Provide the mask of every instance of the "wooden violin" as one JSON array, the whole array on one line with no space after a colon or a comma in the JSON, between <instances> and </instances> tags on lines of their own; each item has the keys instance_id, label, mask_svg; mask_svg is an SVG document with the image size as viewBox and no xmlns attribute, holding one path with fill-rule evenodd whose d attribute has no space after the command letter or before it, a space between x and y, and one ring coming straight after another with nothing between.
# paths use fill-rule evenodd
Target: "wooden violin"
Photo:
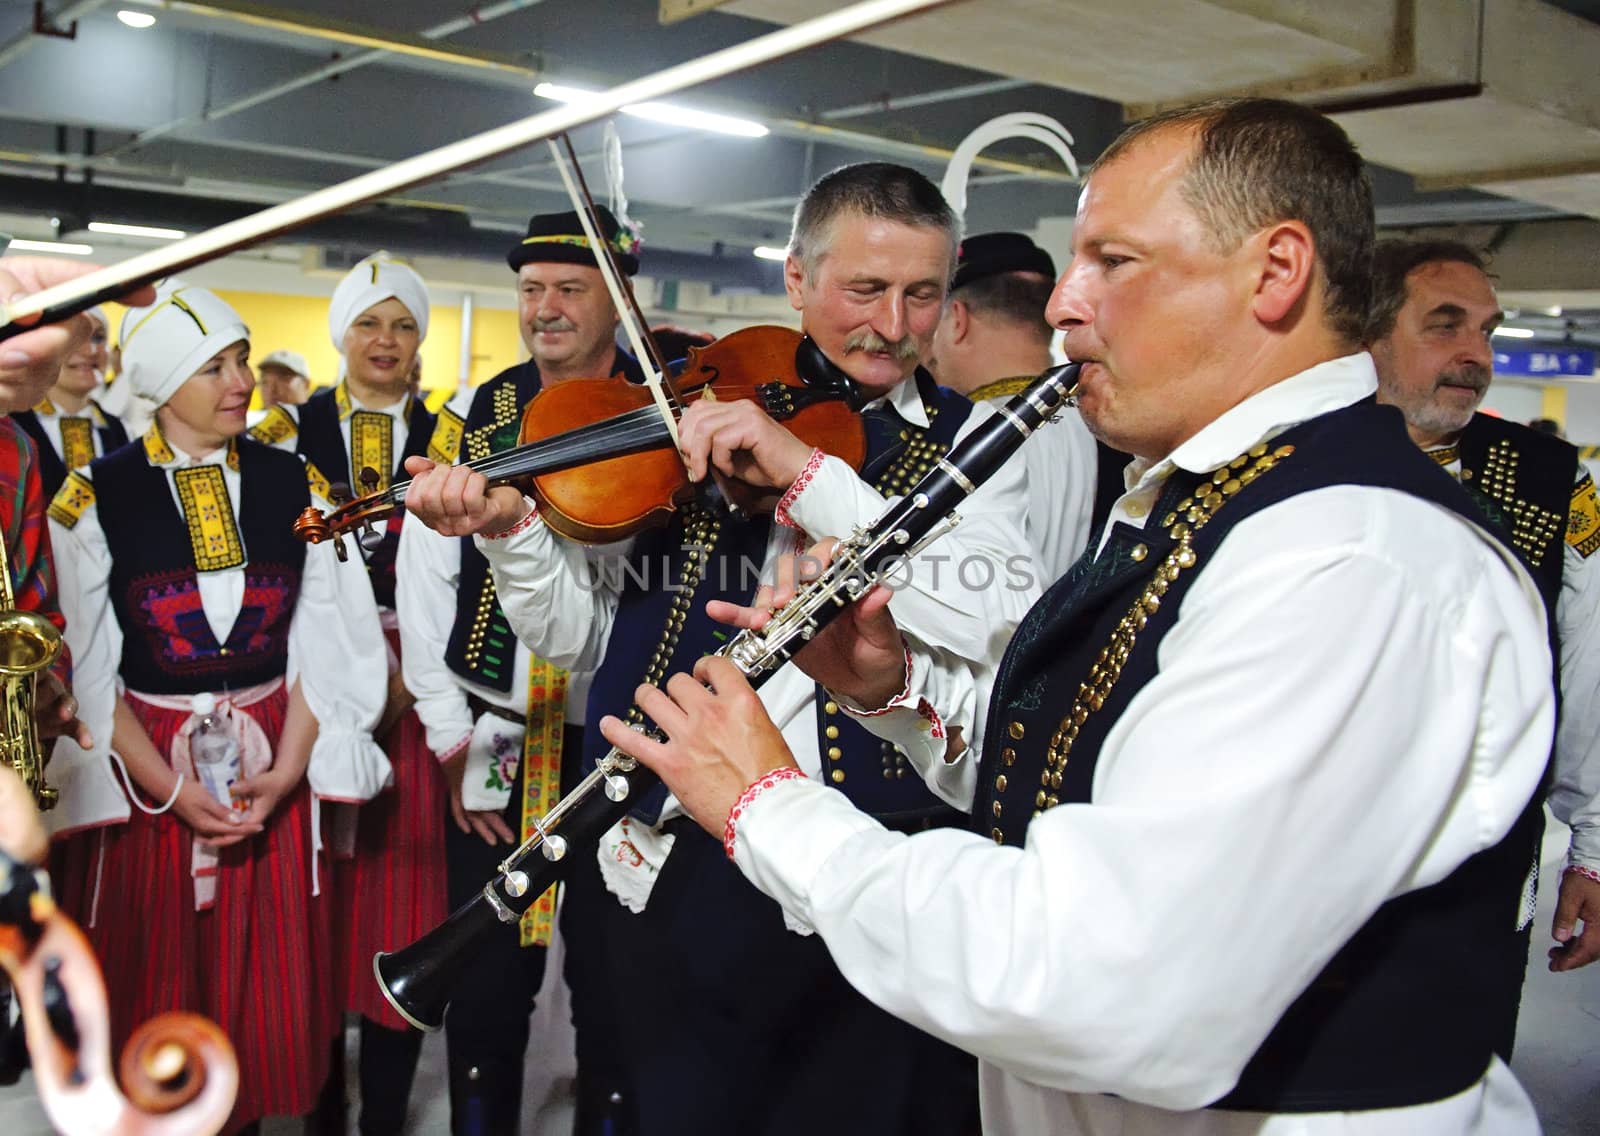
<instances>
[{"instance_id":1,"label":"wooden violin","mask_svg":"<svg viewBox=\"0 0 1600 1136\"><path fill-rule=\"evenodd\" d=\"M68 1136L189 1136L219 1132L232 1111L239 1083L235 1053L223 1032L209 1020L190 1013L165 1013L137 1028L121 1055L117 1078L112 1074L107 997L98 963L83 933L54 903L41 865L47 842L37 814L19 778L0 765L0 965L9 977L21 1011L38 1092L53 1125Z\"/></svg>"},{"instance_id":2,"label":"wooden violin","mask_svg":"<svg viewBox=\"0 0 1600 1136\"><path fill-rule=\"evenodd\" d=\"M523 411L518 446L466 464L497 484L515 485L538 502L544 522L567 538L592 543L621 540L649 526L661 524L694 493L667 423L646 387L614 377L566 380L539 391ZM677 401L686 405L699 399L752 400L802 440L859 468L865 456L865 433L857 410L862 399L858 386L807 337L782 326L756 326L735 332L705 347L691 348L685 366L670 383ZM402 507L409 480L340 505L328 514L308 508L294 524L296 536L315 544L383 520ZM754 492L732 503L752 508L756 503Z\"/></svg>"}]
</instances>

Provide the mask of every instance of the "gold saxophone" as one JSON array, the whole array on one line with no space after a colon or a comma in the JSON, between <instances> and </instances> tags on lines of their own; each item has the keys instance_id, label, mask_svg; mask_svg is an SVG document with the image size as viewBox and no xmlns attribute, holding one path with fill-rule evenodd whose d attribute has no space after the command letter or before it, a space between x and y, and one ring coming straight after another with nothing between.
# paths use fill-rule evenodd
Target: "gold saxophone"
<instances>
[{"instance_id":1,"label":"gold saxophone","mask_svg":"<svg viewBox=\"0 0 1600 1136\"><path fill-rule=\"evenodd\" d=\"M55 807L60 793L44 780L44 752L38 733L35 716L37 674L52 665L62 649L61 633L50 621L39 614L16 609L5 539L0 535L0 762L15 771L41 811Z\"/></svg>"}]
</instances>

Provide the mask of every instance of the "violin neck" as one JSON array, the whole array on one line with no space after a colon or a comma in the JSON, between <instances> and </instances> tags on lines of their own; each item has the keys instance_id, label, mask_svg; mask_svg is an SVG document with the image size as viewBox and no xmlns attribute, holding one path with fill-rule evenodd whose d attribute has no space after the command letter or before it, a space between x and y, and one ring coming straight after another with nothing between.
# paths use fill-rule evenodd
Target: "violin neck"
<instances>
[{"instance_id":1,"label":"violin neck","mask_svg":"<svg viewBox=\"0 0 1600 1136\"><path fill-rule=\"evenodd\" d=\"M652 406L625 413L614 419L595 425L582 427L468 462L467 466L481 473L495 483L553 472L611 458L672 445L672 438L658 411Z\"/></svg>"}]
</instances>

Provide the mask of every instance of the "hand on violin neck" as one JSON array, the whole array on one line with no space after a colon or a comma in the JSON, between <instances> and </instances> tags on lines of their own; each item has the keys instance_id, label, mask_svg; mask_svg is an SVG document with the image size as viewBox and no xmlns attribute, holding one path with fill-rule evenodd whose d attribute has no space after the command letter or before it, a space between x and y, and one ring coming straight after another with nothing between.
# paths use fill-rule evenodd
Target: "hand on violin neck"
<instances>
[{"instance_id":1,"label":"hand on violin neck","mask_svg":"<svg viewBox=\"0 0 1600 1136\"><path fill-rule=\"evenodd\" d=\"M445 536L496 535L516 525L532 511L519 489L504 485L491 487L487 477L465 465L441 465L422 457L409 457L404 466L412 479L405 497L405 508L429 527Z\"/></svg>"},{"instance_id":2,"label":"hand on violin neck","mask_svg":"<svg viewBox=\"0 0 1600 1136\"><path fill-rule=\"evenodd\" d=\"M814 449L771 418L752 401L701 401L689 406L679 422L680 445L691 481L701 481L713 471L756 488L785 492L804 469Z\"/></svg>"}]
</instances>

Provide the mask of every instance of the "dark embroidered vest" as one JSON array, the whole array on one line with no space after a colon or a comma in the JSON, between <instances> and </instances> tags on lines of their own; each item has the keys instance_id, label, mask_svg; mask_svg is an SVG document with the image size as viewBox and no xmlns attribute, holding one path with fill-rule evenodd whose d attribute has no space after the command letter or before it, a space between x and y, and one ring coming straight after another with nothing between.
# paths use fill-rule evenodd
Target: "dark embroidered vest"
<instances>
[{"instance_id":1,"label":"dark embroidered vest","mask_svg":"<svg viewBox=\"0 0 1600 1136\"><path fill-rule=\"evenodd\" d=\"M1176 473L1167 483L1144 531L1118 522L1098 559L1082 558L1025 617L1002 662L991 701L973 825L1002 843L1022 846L1032 816L1059 803L1089 803L1099 750L1121 713L1158 671L1158 648L1187 592L1229 530L1260 510L1320 488L1344 483L1394 489L1422 498L1478 524L1478 510L1466 494L1408 439L1400 413L1367 400L1302 424L1210 477ZM1446 881L1385 903L1286 1012L1244 1070L1234 1090L1212 1107L1249 1111L1302 1112L1403 1107L1438 1100L1464 1090L1483 1076L1492 1056L1502 1008L1518 998L1526 949L1515 927L1523 884L1543 826L1536 796L1501 843L1467 860Z\"/></svg>"},{"instance_id":2,"label":"dark embroidered vest","mask_svg":"<svg viewBox=\"0 0 1600 1136\"><path fill-rule=\"evenodd\" d=\"M456 614L446 651L446 663L456 675L482 686L509 693L515 665L515 637L498 602L488 564L470 536L460 539L461 566L456 598ZM477 390L467 417L457 461L473 461L517 445L523 409L541 388L541 377L533 359L503 371ZM635 358L618 348L615 372L631 382L644 383L643 375Z\"/></svg>"},{"instance_id":3,"label":"dark embroidered vest","mask_svg":"<svg viewBox=\"0 0 1600 1136\"><path fill-rule=\"evenodd\" d=\"M1561 439L1482 413L1474 415L1458 442L1462 469L1462 486L1533 577L1543 596L1552 624L1563 577L1565 536L1579 458L1577 448Z\"/></svg>"},{"instance_id":4,"label":"dark embroidered vest","mask_svg":"<svg viewBox=\"0 0 1600 1136\"><path fill-rule=\"evenodd\" d=\"M705 605L712 598L747 604L759 585L772 522L770 517L741 518L717 505L697 503L680 512L669 526L639 535L620 570L622 591L606 654L591 686L588 722L608 713L639 721L632 694L641 681L658 683L677 671L690 671L700 655L713 652L732 636L729 630L705 616ZM903 773L904 758L844 716L819 691L816 713L825 782L845 793L858 807L902 826L920 827L923 822L952 815L913 772ZM887 493L901 493L946 452L971 410L970 401L937 385L920 369L915 378L931 424L925 431L910 424L886 406L864 412L868 453L861 476ZM666 793L660 788L641 802L634 815L652 823L658 818ZM585 740L585 768L590 768L608 746L595 730Z\"/></svg>"},{"instance_id":5,"label":"dark embroidered vest","mask_svg":"<svg viewBox=\"0 0 1600 1136\"><path fill-rule=\"evenodd\" d=\"M288 633L303 570L305 546L291 534L292 521L310 504L303 463L293 455L241 438L238 446L242 495L235 512L248 555L243 605L226 641L219 644L203 610L189 533L163 470L148 463L143 445L127 446L90 464L99 516L113 560L109 595L124 636L120 675L130 689L157 694L187 694L243 688L279 677L286 672Z\"/></svg>"},{"instance_id":6,"label":"dark embroidered vest","mask_svg":"<svg viewBox=\"0 0 1600 1136\"><path fill-rule=\"evenodd\" d=\"M68 470L62 458L57 452L37 414L31 410L11 414L18 423L32 438L39 455L39 470L46 501L51 499L65 481ZM130 441L122 421L107 414L104 425L95 428L103 455L109 455Z\"/></svg>"},{"instance_id":7,"label":"dark embroidered vest","mask_svg":"<svg viewBox=\"0 0 1600 1136\"><path fill-rule=\"evenodd\" d=\"M333 387L313 395L300 408L296 451L307 456L331 484L349 483L352 476L350 457L344 439ZM395 603L394 571L401 525L406 515L404 510L397 510L391 515L377 548L369 550L357 541L368 568L376 601L382 607L393 608ZM405 479L404 459L425 454L435 423L435 418L419 397L412 400L406 445L396 456L390 483ZM352 493L360 497L365 491L358 482L349 486Z\"/></svg>"}]
</instances>

